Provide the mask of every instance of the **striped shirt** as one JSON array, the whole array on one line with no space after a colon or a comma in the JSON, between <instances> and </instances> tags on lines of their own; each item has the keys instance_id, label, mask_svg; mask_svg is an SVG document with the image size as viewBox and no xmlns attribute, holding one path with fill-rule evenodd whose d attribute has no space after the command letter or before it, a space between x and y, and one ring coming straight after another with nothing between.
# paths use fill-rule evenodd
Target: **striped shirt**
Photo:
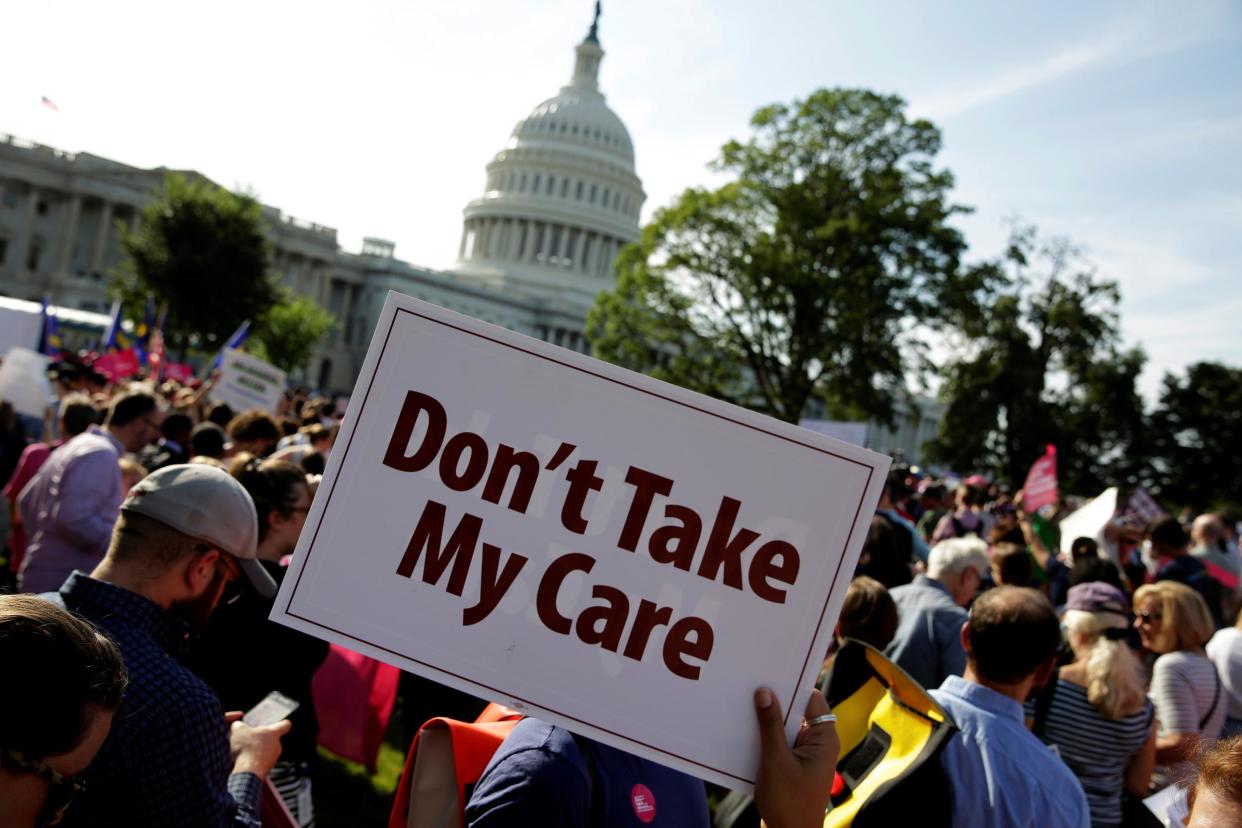
<instances>
[{"instance_id":1,"label":"striped shirt","mask_svg":"<svg viewBox=\"0 0 1242 828\"><path fill-rule=\"evenodd\" d=\"M1116 720L1105 718L1087 698L1087 688L1059 678L1051 700L1044 725L1043 738L1049 745L1055 745L1063 760L1079 779L1088 800L1093 828L1120 826L1122 822L1122 796L1125 769L1133 755L1141 749L1147 740L1155 713L1153 704L1146 699L1140 711ZM1026 705L1026 715L1034 717L1035 696Z\"/></svg>"},{"instance_id":2,"label":"striped shirt","mask_svg":"<svg viewBox=\"0 0 1242 828\"><path fill-rule=\"evenodd\" d=\"M1228 700L1219 680L1214 663L1203 654L1182 650L1161 655L1154 664L1149 695L1156 707L1159 723L1159 735L1203 733L1203 749L1209 748L1221 734L1228 708ZM1170 765L1158 765L1153 775L1153 788L1160 788L1189 777L1194 773L1193 761L1187 760Z\"/></svg>"}]
</instances>

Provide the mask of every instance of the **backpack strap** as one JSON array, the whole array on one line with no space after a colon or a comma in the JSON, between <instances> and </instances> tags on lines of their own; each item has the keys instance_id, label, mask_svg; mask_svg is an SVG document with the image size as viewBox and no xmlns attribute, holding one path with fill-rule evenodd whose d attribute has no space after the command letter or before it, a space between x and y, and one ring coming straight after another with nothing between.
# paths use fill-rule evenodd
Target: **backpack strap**
<instances>
[{"instance_id":1,"label":"backpack strap","mask_svg":"<svg viewBox=\"0 0 1242 828\"><path fill-rule=\"evenodd\" d=\"M600 792L601 788L598 769L591 746L590 740L575 733L571 734L587 766L589 792L588 815L586 824L587 828L604 828L604 803Z\"/></svg>"},{"instance_id":2,"label":"backpack strap","mask_svg":"<svg viewBox=\"0 0 1242 828\"><path fill-rule=\"evenodd\" d=\"M1035 709L1032 727L1032 732L1043 741L1047 720L1056 691L1059 674L1059 667L1052 674L1048 681L1040 690L1035 699Z\"/></svg>"},{"instance_id":3,"label":"backpack strap","mask_svg":"<svg viewBox=\"0 0 1242 828\"><path fill-rule=\"evenodd\" d=\"M1215 690L1212 704L1207 713L1199 724L1199 730L1201 733L1213 715L1218 705L1221 693L1221 681L1218 674L1214 668L1213 675L1215 682Z\"/></svg>"}]
</instances>

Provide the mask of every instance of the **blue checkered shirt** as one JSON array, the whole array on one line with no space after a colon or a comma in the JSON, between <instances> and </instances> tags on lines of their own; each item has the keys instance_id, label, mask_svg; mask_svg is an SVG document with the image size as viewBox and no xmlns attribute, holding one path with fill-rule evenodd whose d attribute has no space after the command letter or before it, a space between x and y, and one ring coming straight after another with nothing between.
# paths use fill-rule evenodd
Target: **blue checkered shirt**
<instances>
[{"instance_id":1,"label":"blue checkered shirt","mask_svg":"<svg viewBox=\"0 0 1242 828\"><path fill-rule=\"evenodd\" d=\"M261 826L262 782L254 773L230 774L232 764L228 732L220 702L208 686L178 662L189 640L188 626L155 603L131 591L74 572L58 593L66 607L106 632L120 648L130 681L107 739L88 772L86 794L70 808L64 824L87 826Z\"/></svg>"}]
</instances>

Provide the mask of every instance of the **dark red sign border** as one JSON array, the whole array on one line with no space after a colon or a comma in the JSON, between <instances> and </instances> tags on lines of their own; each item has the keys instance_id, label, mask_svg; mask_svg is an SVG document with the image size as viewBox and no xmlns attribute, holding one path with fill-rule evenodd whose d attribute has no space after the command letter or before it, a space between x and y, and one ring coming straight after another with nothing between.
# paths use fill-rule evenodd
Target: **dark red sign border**
<instances>
[{"instance_id":1,"label":"dark red sign border","mask_svg":"<svg viewBox=\"0 0 1242 828\"><path fill-rule=\"evenodd\" d=\"M422 313L397 307L374 365L371 381L355 414L356 418L338 468L343 467L352 443L397 319L403 313L602 380L762 433L807 449L858 465L869 471L844 547L848 548L857 525L866 491L874 474L874 468L851 458L659 393L653 390L636 386L578 365L504 341ZM338 474L327 497L285 609L287 615L358 642L498 694L503 697L550 710L542 705L427 663L292 612L291 607L312 552L339 478ZM687 763L751 785L755 780L736 775L558 711L552 710L558 715ZM787 728L797 698L802 675L814 654L813 636L795 685L790 695L790 709L784 711L784 720ZM821 626L832 594L840 577L844 556L844 548L830 587L825 597L817 627Z\"/></svg>"}]
</instances>

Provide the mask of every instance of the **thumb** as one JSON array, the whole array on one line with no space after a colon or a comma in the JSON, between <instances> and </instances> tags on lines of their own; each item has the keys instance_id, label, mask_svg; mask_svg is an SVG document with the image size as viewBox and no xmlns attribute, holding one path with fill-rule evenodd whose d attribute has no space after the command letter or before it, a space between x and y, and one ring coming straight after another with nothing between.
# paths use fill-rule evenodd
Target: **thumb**
<instances>
[{"instance_id":1,"label":"thumb","mask_svg":"<svg viewBox=\"0 0 1242 828\"><path fill-rule=\"evenodd\" d=\"M292 728L292 724L287 718L263 729L278 735L283 735L289 732Z\"/></svg>"},{"instance_id":2,"label":"thumb","mask_svg":"<svg viewBox=\"0 0 1242 828\"><path fill-rule=\"evenodd\" d=\"M830 709L825 697L822 692L815 691L810 693L810 695L804 717L806 719L811 719L820 715L829 713Z\"/></svg>"},{"instance_id":3,"label":"thumb","mask_svg":"<svg viewBox=\"0 0 1242 828\"><path fill-rule=\"evenodd\" d=\"M768 753L786 751L790 748L785 733L780 704L774 693L769 688L760 688L755 692L754 701L759 727L762 752Z\"/></svg>"}]
</instances>

